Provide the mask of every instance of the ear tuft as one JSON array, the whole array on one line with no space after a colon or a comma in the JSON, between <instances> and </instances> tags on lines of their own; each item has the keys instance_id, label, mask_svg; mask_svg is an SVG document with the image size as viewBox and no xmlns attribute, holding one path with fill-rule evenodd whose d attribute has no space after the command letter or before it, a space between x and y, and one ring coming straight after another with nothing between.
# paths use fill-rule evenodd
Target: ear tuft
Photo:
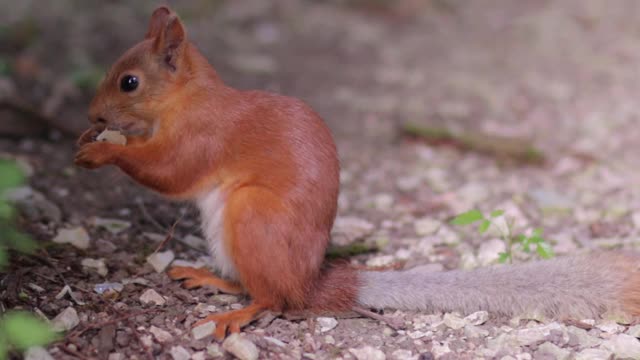
<instances>
[{"instance_id":1,"label":"ear tuft","mask_svg":"<svg viewBox=\"0 0 640 360\"><path fill-rule=\"evenodd\" d=\"M176 69L178 60L182 53L182 52L186 38L186 32L182 23L176 14L171 14L168 19L163 29L157 37L154 43L154 51L160 55L165 63L173 70Z\"/></svg>"},{"instance_id":2,"label":"ear tuft","mask_svg":"<svg viewBox=\"0 0 640 360\"><path fill-rule=\"evenodd\" d=\"M151 16L149 25L148 30L145 36L145 39L156 38L160 35L168 21L173 12L169 8L165 6L161 6L154 10Z\"/></svg>"}]
</instances>

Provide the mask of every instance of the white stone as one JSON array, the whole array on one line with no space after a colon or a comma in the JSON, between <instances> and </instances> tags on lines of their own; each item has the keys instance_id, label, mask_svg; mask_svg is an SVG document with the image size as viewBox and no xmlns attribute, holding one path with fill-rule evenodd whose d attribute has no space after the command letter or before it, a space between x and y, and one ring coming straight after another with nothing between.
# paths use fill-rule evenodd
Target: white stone
<instances>
[{"instance_id":1,"label":"white stone","mask_svg":"<svg viewBox=\"0 0 640 360\"><path fill-rule=\"evenodd\" d=\"M408 192L418 188L423 180L418 176L408 176L406 177L398 178L396 181L396 186L402 191Z\"/></svg>"},{"instance_id":2,"label":"white stone","mask_svg":"<svg viewBox=\"0 0 640 360\"><path fill-rule=\"evenodd\" d=\"M580 347L594 347L599 345L603 342L601 339L590 335L586 330L573 326L567 326L567 332L572 335L576 337Z\"/></svg>"},{"instance_id":3,"label":"white stone","mask_svg":"<svg viewBox=\"0 0 640 360\"><path fill-rule=\"evenodd\" d=\"M257 347L249 340L241 336L240 334L235 333L227 337L223 343L222 348L236 357L241 360L257 360L259 356L259 351Z\"/></svg>"},{"instance_id":4,"label":"white stone","mask_svg":"<svg viewBox=\"0 0 640 360\"><path fill-rule=\"evenodd\" d=\"M188 350L181 346L174 346L170 349L170 353L173 359L174 360L188 360L192 357Z\"/></svg>"},{"instance_id":5,"label":"white stone","mask_svg":"<svg viewBox=\"0 0 640 360\"><path fill-rule=\"evenodd\" d=\"M631 218L632 218L632 222L634 226L636 229L640 229L640 211L635 211L637 212L632 213Z\"/></svg>"},{"instance_id":6,"label":"white stone","mask_svg":"<svg viewBox=\"0 0 640 360\"><path fill-rule=\"evenodd\" d=\"M575 355L575 360L597 360L610 359L612 355L611 351L603 349L585 349Z\"/></svg>"},{"instance_id":7,"label":"white stone","mask_svg":"<svg viewBox=\"0 0 640 360\"><path fill-rule=\"evenodd\" d=\"M419 339L429 335L432 332L428 331L424 331L416 330L417 331L409 332L406 334L412 339Z\"/></svg>"},{"instance_id":8,"label":"white stone","mask_svg":"<svg viewBox=\"0 0 640 360\"><path fill-rule=\"evenodd\" d=\"M394 202L394 199L392 195L386 193L382 193L374 196L373 200L374 204L374 207L378 210L384 211L389 210L392 206Z\"/></svg>"},{"instance_id":9,"label":"white stone","mask_svg":"<svg viewBox=\"0 0 640 360\"><path fill-rule=\"evenodd\" d=\"M640 325L636 325L629 327L629 328L626 332L627 334L632 336L638 338L640 337Z\"/></svg>"},{"instance_id":10,"label":"white stone","mask_svg":"<svg viewBox=\"0 0 640 360\"><path fill-rule=\"evenodd\" d=\"M597 328L609 334L615 334L620 332L624 330L624 327L611 320L605 320L595 325Z\"/></svg>"},{"instance_id":11,"label":"white stone","mask_svg":"<svg viewBox=\"0 0 640 360\"><path fill-rule=\"evenodd\" d=\"M83 267L95 270L98 274L102 276L106 276L108 274L108 270L105 263L105 260L101 258L100 259L84 258L86 259L82 259L81 264Z\"/></svg>"},{"instance_id":12,"label":"white stone","mask_svg":"<svg viewBox=\"0 0 640 360\"><path fill-rule=\"evenodd\" d=\"M150 335L144 335L140 336L140 342L147 348L152 346L153 344L152 336Z\"/></svg>"},{"instance_id":13,"label":"white stone","mask_svg":"<svg viewBox=\"0 0 640 360\"><path fill-rule=\"evenodd\" d=\"M34 346L27 349L27 350L24 354L24 360L54 360L54 358L49 354L45 348L38 346Z\"/></svg>"},{"instance_id":14,"label":"white stone","mask_svg":"<svg viewBox=\"0 0 640 360\"><path fill-rule=\"evenodd\" d=\"M448 343L446 341L441 343L435 341L432 343L432 347L431 351L435 358L439 358L447 354L451 353L451 350Z\"/></svg>"},{"instance_id":15,"label":"white stone","mask_svg":"<svg viewBox=\"0 0 640 360\"><path fill-rule=\"evenodd\" d=\"M195 340L199 340L211 335L212 335L216 328L216 326L215 322L211 321L205 323L192 328L191 333L192 331L192 335Z\"/></svg>"},{"instance_id":16,"label":"white stone","mask_svg":"<svg viewBox=\"0 0 640 360\"><path fill-rule=\"evenodd\" d=\"M110 353L108 357L108 360L124 360L126 359L124 354L120 353Z\"/></svg>"},{"instance_id":17,"label":"white stone","mask_svg":"<svg viewBox=\"0 0 640 360\"><path fill-rule=\"evenodd\" d=\"M370 259L366 261L366 265L369 267L384 267L392 264L393 263L395 258L391 255L382 255Z\"/></svg>"},{"instance_id":18,"label":"white stone","mask_svg":"<svg viewBox=\"0 0 640 360\"><path fill-rule=\"evenodd\" d=\"M554 344L550 342L546 342L538 346L538 352L551 355L557 360L568 360L571 354L570 350L563 349Z\"/></svg>"},{"instance_id":19,"label":"white stone","mask_svg":"<svg viewBox=\"0 0 640 360\"><path fill-rule=\"evenodd\" d=\"M329 331L333 329L338 325L338 321L334 318L330 317L318 317L316 320L317 324L319 328L320 332L325 332Z\"/></svg>"},{"instance_id":20,"label":"white stone","mask_svg":"<svg viewBox=\"0 0 640 360\"><path fill-rule=\"evenodd\" d=\"M146 260L154 269L158 273L164 272L174 259L175 256L172 250L166 250L168 251L154 253L148 256Z\"/></svg>"},{"instance_id":21,"label":"white stone","mask_svg":"<svg viewBox=\"0 0 640 360\"><path fill-rule=\"evenodd\" d=\"M191 356L191 360L206 360L207 358L207 353L204 351L200 351L195 353Z\"/></svg>"},{"instance_id":22,"label":"white stone","mask_svg":"<svg viewBox=\"0 0 640 360\"><path fill-rule=\"evenodd\" d=\"M159 343L164 343L169 342L173 340L173 335L167 331L164 330L152 325L149 329L149 331L155 338Z\"/></svg>"},{"instance_id":23,"label":"white stone","mask_svg":"<svg viewBox=\"0 0 640 360\"><path fill-rule=\"evenodd\" d=\"M74 328L79 324L80 320L76 311L73 307L68 307L56 316L51 322L52 327L54 331L58 331L59 332L64 331L68 331Z\"/></svg>"},{"instance_id":24,"label":"white stone","mask_svg":"<svg viewBox=\"0 0 640 360\"><path fill-rule=\"evenodd\" d=\"M602 343L601 348L613 352L616 358L626 359L627 358L636 359L640 359L640 340L634 337L627 334L619 334L614 336L613 336L608 340L606 340Z\"/></svg>"},{"instance_id":25,"label":"white stone","mask_svg":"<svg viewBox=\"0 0 640 360\"><path fill-rule=\"evenodd\" d=\"M487 311L477 311L465 317L464 320L468 323L472 325L481 325L485 323L488 319L489 315Z\"/></svg>"},{"instance_id":26,"label":"white stone","mask_svg":"<svg viewBox=\"0 0 640 360\"><path fill-rule=\"evenodd\" d=\"M394 360L417 360L419 359L419 355L413 355L412 351L403 349L398 349L400 350L396 350L391 354L391 358Z\"/></svg>"},{"instance_id":27,"label":"white stone","mask_svg":"<svg viewBox=\"0 0 640 360\"><path fill-rule=\"evenodd\" d=\"M466 336L469 338L481 338L486 337L489 335L489 331L474 325L466 325L464 328L465 337Z\"/></svg>"},{"instance_id":28,"label":"white stone","mask_svg":"<svg viewBox=\"0 0 640 360\"><path fill-rule=\"evenodd\" d=\"M206 351L208 355L214 358L216 358L224 356L224 354L220 347L221 346L216 343L212 343L207 346Z\"/></svg>"},{"instance_id":29,"label":"white stone","mask_svg":"<svg viewBox=\"0 0 640 360\"><path fill-rule=\"evenodd\" d=\"M140 297L140 301L145 304L149 303L153 303L160 306L164 305L166 302L165 298L163 297L159 294L153 289L147 289Z\"/></svg>"},{"instance_id":30,"label":"white stone","mask_svg":"<svg viewBox=\"0 0 640 360\"><path fill-rule=\"evenodd\" d=\"M130 227L131 223L127 221L116 219L107 218L93 217L90 221L91 225L95 227L103 228L112 234L116 235Z\"/></svg>"},{"instance_id":31,"label":"white stone","mask_svg":"<svg viewBox=\"0 0 640 360\"><path fill-rule=\"evenodd\" d=\"M286 345L287 344L282 341L273 337L265 336L264 339L265 341L270 342L270 343L280 347L285 347Z\"/></svg>"},{"instance_id":32,"label":"white stone","mask_svg":"<svg viewBox=\"0 0 640 360\"><path fill-rule=\"evenodd\" d=\"M380 350L370 346L366 346L359 348L352 348L348 351L358 360L386 360L386 355Z\"/></svg>"},{"instance_id":33,"label":"white stone","mask_svg":"<svg viewBox=\"0 0 640 360\"><path fill-rule=\"evenodd\" d=\"M420 236L424 236L434 234L438 230L441 225L439 221L429 218L425 218L414 221L414 227L416 234Z\"/></svg>"},{"instance_id":34,"label":"white stone","mask_svg":"<svg viewBox=\"0 0 640 360\"><path fill-rule=\"evenodd\" d=\"M466 321L455 313L446 313L445 315L444 313L443 321L446 326L454 330L457 330L462 328L466 325Z\"/></svg>"},{"instance_id":35,"label":"white stone","mask_svg":"<svg viewBox=\"0 0 640 360\"><path fill-rule=\"evenodd\" d=\"M77 248L85 250L89 248L90 242L89 234L87 232L83 227L73 227L75 228L60 229L57 234L52 241L56 243L68 243Z\"/></svg>"},{"instance_id":36,"label":"white stone","mask_svg":"<svg viewBox=\"0 0 640 360\"><path fill-rule=\"evenodd\" d=\"M335 220L331 235L332 243L339 245L347 245L359 239L361 239L371 234L375 228L373 224L363 219L355 217L346 217L338 216Z\"/></svg>"},{"instance_id":37,"label":"white stone","mask_svg":"<svg viewBox=\"0 0 640 360\"><path fill-rule=\"evenodd\" d=\"M552 330L563 330L563 326L556 322L547 324L541 325L523 329L517 330L515 334L517 343L521 346L527 346L542 341L549 335Z\"/></svg>"},{"instance_id":38,"label":"white stone","mask_svg":"<svg viewBox=\"0 0 640 360\"><path fill-rule=\"evenodd\" d=\"M506 249L505 243L499 239L493 239L483 242L479 247L477 259L481 265L486 266L495 263L500 258L500 253L505 253Z\"/></svg>"}]
</instances>

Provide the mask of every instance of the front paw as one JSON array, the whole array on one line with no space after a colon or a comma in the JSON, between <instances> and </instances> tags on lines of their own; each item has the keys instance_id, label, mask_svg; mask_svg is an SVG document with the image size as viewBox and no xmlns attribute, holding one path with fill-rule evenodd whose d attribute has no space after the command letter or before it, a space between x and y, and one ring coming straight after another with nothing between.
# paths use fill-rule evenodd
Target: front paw
<instances>
[{"instance_id":1,"label":"front paw","mask_svg":"<svg viewBox=\"0 0 640 360\"><path fill-rule=\"evenodd\" d=\"M106 129L105 125L101 124L96 124L91 127L84 132L79 138L76 143L76 145L81 147L87 144L95 141L97 136L103 131Z\"/></svg>"},{"instance_id":2,"label":"front paw","mask_svg":"<svg viewBox=\"0 0 640 360\"><path fill-rule=\"evenodd\" d=\"M115 149L116 145L105 142L94 142L83 145L77 153L74 159L74 163L78 166L90 169L94 169L113 162L116 153Z\"/></svg>"}]
</instances>

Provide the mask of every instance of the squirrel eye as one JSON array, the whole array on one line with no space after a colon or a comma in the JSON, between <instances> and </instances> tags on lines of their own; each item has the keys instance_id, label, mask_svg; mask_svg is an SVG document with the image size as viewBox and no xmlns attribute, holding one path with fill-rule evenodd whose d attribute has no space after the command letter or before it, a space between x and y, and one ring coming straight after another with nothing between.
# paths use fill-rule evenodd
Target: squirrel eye
<instances>
[{"instance_id":1,"label":"squirrel eye","mask_svg":"<svg viewBox=\"0 0 640 360\"><path fill-rule=\"evenodd\" d=\"M121 80L120 85L120 89L125 92L129 92L133 91L138 87L139 83L138 77L131 75L125 75Z\"/></svg>"}]
</instances>

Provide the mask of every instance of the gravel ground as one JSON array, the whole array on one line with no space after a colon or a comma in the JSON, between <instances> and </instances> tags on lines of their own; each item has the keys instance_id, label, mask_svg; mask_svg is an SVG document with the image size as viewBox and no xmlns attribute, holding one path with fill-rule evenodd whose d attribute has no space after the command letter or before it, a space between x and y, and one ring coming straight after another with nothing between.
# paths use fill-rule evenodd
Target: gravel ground
<instances>
[{"instance_id":1,"label":"gravel ground","mask_svg":"<svg viewBox=\"0 0 640 360\"><path fill-rule=\"evenodd\" d=\"M242 88L268 89L303 98L319 111L334 131L340 152L342 190L334 244L366 243L380 250L351 257L354 265L405 268L428 264L434 271L485 266L495 262L504 245L490 232L485 237L447 223L452 216L474 207L487 212L503 208L523 232L540 227L559 256L602 248L637 248L640 225L640 184L638 148L640 109L635 99L640 90L640 3L633 1L399 1L391 8L371 1L325 2L291 0L270 2L232 1L175 3L193 38L228 82ZM45 137L0 138L0 152L19 161L32 172L28 186L14 195L24 215L20 224L44 245L35 257L16 256L9 271L0 275L0 304L5 308L26 308L50 319L67 332L64 339L45 350L52 358L165 359L233 358L229 350L266 359L472 359L574 359L640 358L640 326L630 319L586 319L564 322L521 316L509 320L488 314L430 314L387 310L384 314L405 324L405 329L396 331L381 323L365 318L321 318L309 320L265 319L249 326L241 336L219 345L204 333L191 331L191 324L209 313L242 307L248 300L203 289L188 291L162 273L168 263L207 261L193 206L170 202L141 189L113 168L90 172L72 167L73 141L54 131ZM77 16L68 16L69 2L60 0L44 10L27 1L22 6L0 1L3 22L29 17L45 31L28 46L10 48L2 59L14 60L14 70L0 80L14 84L19 95L43 108L75 69L105 66L144 32L151 2L79 5ZM494 157L449 146L431 146L402 136L398 128L407 121L530 139L548 158L544 165L500 161ZM73 128L83 128L90 91L70 90L49 114ZM516 261L529 261L535 257L518 251ZM53 45L65 50L59 58L50 56ZM172 238L164 243L170 227L179 218ZM18 116L0 111L2 117Z\"/></svg>"}]
</instances>

